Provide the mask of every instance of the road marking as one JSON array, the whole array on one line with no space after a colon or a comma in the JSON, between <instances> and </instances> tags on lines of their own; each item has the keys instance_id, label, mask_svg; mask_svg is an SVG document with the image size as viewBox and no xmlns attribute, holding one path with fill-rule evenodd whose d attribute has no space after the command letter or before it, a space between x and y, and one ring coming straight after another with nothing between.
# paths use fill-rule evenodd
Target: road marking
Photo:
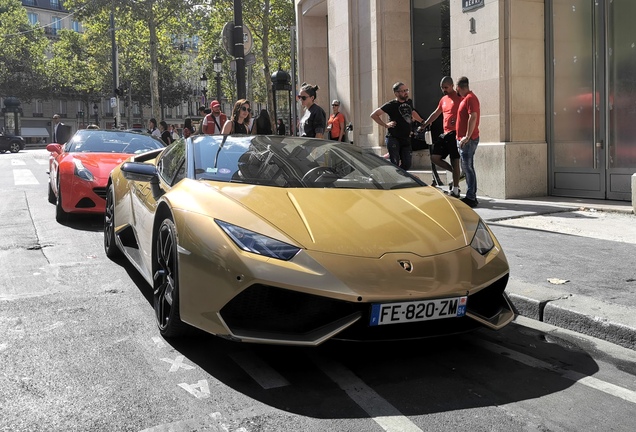
<instances>
[{"instance_id":1,"label":"road marking","mask_svg":"<svg viewBox=\"0 0 636 432\"><path fill-rule=\"evenodd\" d=\"M13 169L14 179L14 185L32 185L39 184L39 181L35 177L32 172L28 169Z\"/></svg>"},{"instance_id":2,"label":"road marking","mask_svg":"<svg viewBox=\"0 0 636 432\"><path fill-rule=\"evenodd\" d=\"M22 165L26 165L26 162L24 160L20 159L12 159L11 161L11 165L13 166Z\"/></svg>"},{"instance_id":3,"label":"road marking","mask_svg":"<svg viewBox=\"0 0 636 432\"><path fill-rule=\"evenodd\" d=\"M156 347L159 348L164 348L166 345L163 340L159 337L152 337L153 342L154 342Z\"/></svg>"},{"instance_id":4,"label":"road marking","mask_svg":"<svg viewBox=\"0 0 636 432\"><path fill-rule=\"evenodd\" d=\"M228 422L221 413L217 412L205 416L158 425L145 429L139 432L180 432L203 431L208 431L229 432ZM234 432L247 432L247 429L240 427L242 428L235 429Z\"/></svg>"},{"instance_id":5,"label":"road marking","mask_svg":"<svg viewBox=\"0 0 636 432\"><path fill-rule=\"evenodd\" d=\"M198 399L202 399L210 397L210 393L209 386L207 380L200 380L195 384L181 383L177 385L187 391Z\"/></svg>"},{"instance_id":6,"label":"road marking","mask_svg":"<svg viewBox=\"0 0 636 432\"><path fill-rule=\"evenodd\" d=\"M171 364L171 368L170 368L169 372L175 372L179 370L180 369L191 370L195 368L182 362L186 359L183 355L179 355L174 360L167 358L161 358L160 360L164 361Z\"/></svg>"},{"instance_id":7,"label":"road marking","mask_svg":"<svg viewBox=\"0 0 636 432\"><path fill-rule=\"evenodd\" d=\"M282 387L286 386L290 384L287 380L260 358L252 353L247 351L242 351L240 352L230 354L230 357L254 379L262 388L267 389Z\"/></svg>"},{"instance_id":8,"label":"road marking","mask_svg":"<svg viewBox=\"0 0 636 432\"><path fill-rule=\"evenodd\" d=\"M562 377L605 393L622 399L629 402L636 403L636 392L601 380L596 378L555 366L551 364L527 355L484 340L478 341L474 340L472 343L485 349L500 355L504 354L508 357L516 361L535 368L543 369L560 374Z\"/></svg>"},{"instance_id":9,"label":"road marking","mask_svg":"<svg viewBox=\"0 0 636 432\"><path fill-rule=\"evenodd\" d=\"M405 416L400 413L396 408L378 394L352 372L341 365L337 363L323 358L324 359L314 359L314 363L331 379L357 404L365 411L369 414L374 421L387 432L395 431L408 432L423 432L418 427Z\"/></svg>"},{"instance_id":10,"label":"road marking","mask_svg":"<svg viewBox=\"0 0 636 432\"><path fill-rule=\"evenodd\" d=\"M44 159L33 159L40 165L48 165L49 163L49 161Z\"/></svg>"}]
</instances>

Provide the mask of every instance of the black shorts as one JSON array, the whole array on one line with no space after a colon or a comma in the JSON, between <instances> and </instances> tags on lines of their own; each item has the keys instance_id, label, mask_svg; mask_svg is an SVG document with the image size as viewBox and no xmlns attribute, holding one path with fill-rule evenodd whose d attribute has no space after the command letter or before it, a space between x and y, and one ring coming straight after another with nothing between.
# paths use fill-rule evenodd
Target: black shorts
<instances>
[{"instance_id":1,"label":"black shorts","mask_svg":"<svg viewBox=\"0 0 636 432\"><path fill-rule=\"evenodd\" d=\"M441 159L444 159L450 155L451 160L454 159L459 159L460 157L457 146L456 133L453 131L445 134L441 134L434 144L431 151L431 155L437 155L441 156Z\"/></svg>"}]
</instances>

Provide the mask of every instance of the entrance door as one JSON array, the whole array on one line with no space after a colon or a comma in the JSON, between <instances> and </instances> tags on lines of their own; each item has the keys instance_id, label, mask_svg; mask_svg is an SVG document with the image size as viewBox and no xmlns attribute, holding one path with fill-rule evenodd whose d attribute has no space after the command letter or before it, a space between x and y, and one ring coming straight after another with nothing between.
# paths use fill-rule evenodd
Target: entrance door
<instances>
[{"instance_id":1,"label":"entrance door","mask_svg":"<svg viewBox=\"0 0 636 432\"><path fill-rule=\"evenodd\" d=\"M636 13L636 2L629 0L600 1L596 0L557 0L545 3L549 27L551 31L550 62L552 82L550 101L552 106L549 132L550 154L550 191L552 195L624 200L631 200L631 174L636 172L636 27L631 20Z\"/></svg>"}]
</instances>

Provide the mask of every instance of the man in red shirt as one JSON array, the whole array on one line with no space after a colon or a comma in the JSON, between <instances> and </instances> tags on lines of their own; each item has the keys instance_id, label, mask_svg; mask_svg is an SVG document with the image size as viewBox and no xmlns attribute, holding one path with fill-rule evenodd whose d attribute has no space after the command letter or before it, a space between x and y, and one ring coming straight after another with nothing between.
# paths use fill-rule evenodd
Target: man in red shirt
<instances>
[{"instance_id":1,"label":"man in red shirt","mask_svg":"<svg viewBox=\"0 0 636 432\"><path fill-rule=\"evenodd\" d=\"M480 105L478 98L469 88L469 81L467 77L460 77L457 83L457 91L463 98L459 105L457 116L456 131L457 141L461 162L462 169L466 176L467 190L466 194L462 201L473 208L479 204L476 196L477 188L477 180L474 165L474 157L479 141Z\"/></svg>"},{"instance_id":2,"label":"man in red shirt","mask_svg":"<svg viewBox=\"0 0 636 432\"><path fill-rule=\"evenodd\" d=\"M444 95L440 100L435 111L431 113L424 123L423 127L430 126L442 113L443 117L443 133L431 149L431 162L438 166L452 172L453 178L452 188L450 191L451 196L459 198L460 164L460 156L457 148L456 137L456 128L457 110L462 99L455 90L453 84L453 78L446 76L441 79L440 87ZM445 158L450 155L451 164L445 161Z\"/></svg>"},{"instance_id":3,"label":"man in red shirt","mask_svg":"<svg viewBox=\"0 0 636 432\"><path fill-rule=\"evenodd\" d=\"M221 134L224 125L227 120L227 116L220 111L221 105L217 100L213 100L210 104L211 114L207 114L203 120L202 127L202 134Z\"/></svg>"}]
</instances>

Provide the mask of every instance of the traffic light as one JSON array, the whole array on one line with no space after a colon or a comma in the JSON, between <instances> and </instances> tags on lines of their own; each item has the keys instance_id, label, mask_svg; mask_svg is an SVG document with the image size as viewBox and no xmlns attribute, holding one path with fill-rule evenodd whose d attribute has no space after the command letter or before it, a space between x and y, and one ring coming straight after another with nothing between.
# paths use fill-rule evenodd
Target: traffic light
<instances>
[{"instance_id":1,"label":"traffic light","mask_svg":"<svg viewBox=\"0 0 636 432\"><path fill-rule=\"evenodd\" d=\"M119 87L114 89L114 93L118 96L123 97L126 95L127 88L123 85Z\"/></svg>"}]
</instances>

